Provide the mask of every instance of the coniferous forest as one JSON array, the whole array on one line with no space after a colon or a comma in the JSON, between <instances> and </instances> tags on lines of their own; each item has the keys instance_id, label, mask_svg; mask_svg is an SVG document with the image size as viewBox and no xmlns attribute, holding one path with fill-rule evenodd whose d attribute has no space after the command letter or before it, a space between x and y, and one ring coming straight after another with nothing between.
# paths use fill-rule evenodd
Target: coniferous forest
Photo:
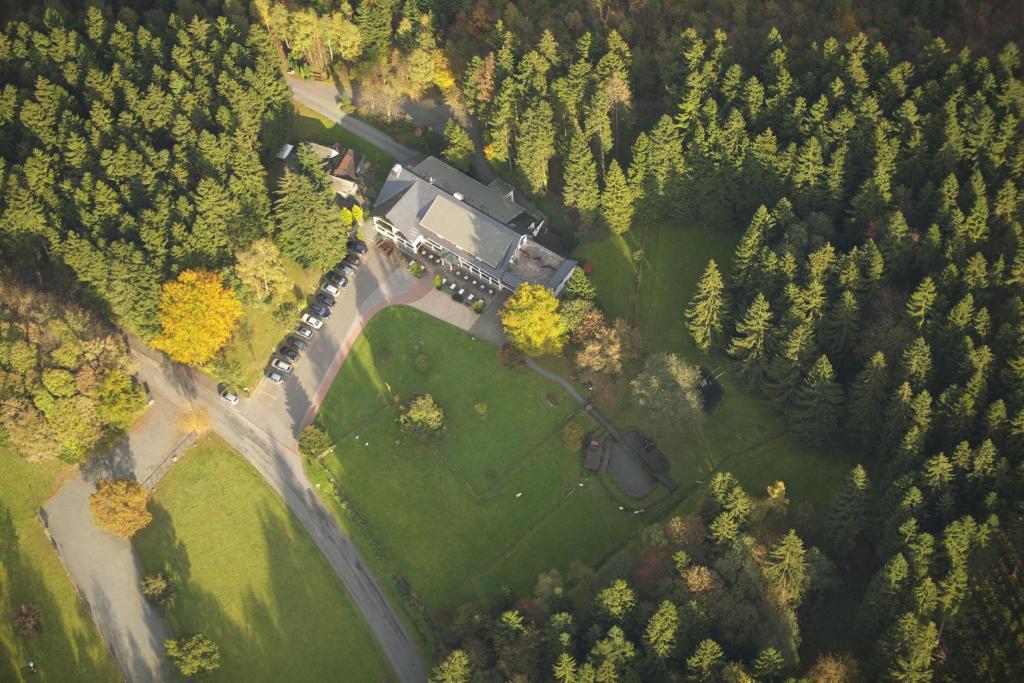
<instances>
[{"instance_id":1,"label":"coniferous forest","mask_svg":"<svg viewBox=\"0 0 1024 683\"><path fill-rule=\"evenodd\" d=\"M800 441L824 452L840 443L862 454L827 510L818 511L818 545L808 545L789 527L785 486L756 498L729 473L715 474L699 507L650 526L637 541L644 558L609 583L591 569L540 575L533 596L504 594L436 618L443 646L433 676L436 681L838 681L1021 680L1024 676L1024 592L1019 581L1024 534L1024 60L1018 45L1021 15L1013 3L806 3L573 2L567 4L405 0L152 4L144 10L39 11L7 23L0 37L0 246L7 269L40 274L61 292L147 340L157 333L161 285L189 268L228 272L238 251L267 236L288 248L305 226L276 228L264 167L289 128L291 109L281 64L312 76L334 71L387 99L434 93L473 123L447 129L452 155L468 167L469 145L534 196L564 203L575 228L558 227L564 247L602 230L621 235L646 222L678 230L698 220L736 237L731 263L708 262L691 302L678 312L698 350L727 357L750 391L771 402ZM121 424L134 395L124 386L122 348L83 337L100 335L94 321L34 339L5 320L1 417L9 440L30 456L55 401L85 403L96 417L81 428L87 447ZM823 619L831 620L832 643L806 634Z\"/></svg>"}]
</instances>

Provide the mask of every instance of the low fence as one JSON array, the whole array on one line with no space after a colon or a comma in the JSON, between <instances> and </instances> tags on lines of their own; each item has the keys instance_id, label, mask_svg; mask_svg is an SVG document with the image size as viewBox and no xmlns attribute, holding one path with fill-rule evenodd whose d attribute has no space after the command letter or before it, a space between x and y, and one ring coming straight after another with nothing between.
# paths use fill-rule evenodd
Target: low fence
<instances>
[{"instance_id":1,"label":"low fence","mask_svg":"<svg viewBox=\"0 0 1024 683\"><path fill-rule=\"evenodd\" d=\"M141 482L143 486L148 492L152 492L157 484L182 454L195 443L198 437L197 433L193 431L189 433L178 443L167 457Z\"/></svg>"}]
</instances>

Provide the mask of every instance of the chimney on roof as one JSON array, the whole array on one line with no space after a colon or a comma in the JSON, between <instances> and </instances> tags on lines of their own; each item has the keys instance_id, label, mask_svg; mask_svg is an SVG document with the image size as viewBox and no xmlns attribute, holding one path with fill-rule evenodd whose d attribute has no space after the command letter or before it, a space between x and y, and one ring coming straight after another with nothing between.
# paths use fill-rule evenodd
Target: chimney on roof
<instances>
[{"instance_id":1,"label":"chimney on roof","mask_svg":"<svg viewBox=\"0 0 1024 683\"><path fill-rule=\"evenodd\" d=\"M428 177L428 181L432 186L434 183L434 178L431 176Z\"/></svg>"},{"instance_id":2,"label":"chimney on roof","mask_svg":"<svg viewBox=\"0 0 1024 683\"><path fill-rule=\"evenodd\" d=\"M454 192L453 195L454 198L459 201L463 201L464 200L464 196L462 193L458 192Z\"/></svg>"},{"instance_id":3,"label":"chimney on roof","mask_svg":"<svg viewBox=\"0 0 1024 683\"><path fill-rule=\"evenodd\" d=\"M396 163L392 168L392 173L397 177L400 175L402 167L401 164Z\"/></svg>"}]
</instances>

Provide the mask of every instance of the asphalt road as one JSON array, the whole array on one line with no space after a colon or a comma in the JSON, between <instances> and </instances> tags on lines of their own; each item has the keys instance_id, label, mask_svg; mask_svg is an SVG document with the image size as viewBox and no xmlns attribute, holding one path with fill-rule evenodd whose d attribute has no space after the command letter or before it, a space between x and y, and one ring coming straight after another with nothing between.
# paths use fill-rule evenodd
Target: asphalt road
<instances>
[{"instance_id":1,"label":"asphalt road","mask_svg":"<svg viewBox=\"0 0 1024 683\"><path fill-rule=\"evenodd\" d=\"M296 436L311 417L364 324L379 308L419 296L426 281L416 280L372 251L344 292L324 328L315 333L308 349L281 386L264 381L251 400L243 400L235 407L220 399L214 380L199 371L172 363L133 340L133 350L140 359L140 378L148 382L152 390L178 403L184 409L204 410L214 431L251 463L278 494L312 538L338 578L345 585L400 681L421 683L427 679L427 668L405 629L360 554L317 495L304 470L297 451Z\"/></svg>"}]
</instances>

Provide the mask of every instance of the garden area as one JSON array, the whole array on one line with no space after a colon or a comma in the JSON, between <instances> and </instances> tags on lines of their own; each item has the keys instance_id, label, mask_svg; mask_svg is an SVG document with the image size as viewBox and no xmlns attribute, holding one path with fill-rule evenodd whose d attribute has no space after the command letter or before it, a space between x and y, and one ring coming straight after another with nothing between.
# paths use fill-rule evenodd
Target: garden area
<instances>
[{"instance_id":1,"label":"garden area","mask_svg":"<svg viewBox=\"0 0 1024 683\"><path fill-rule=\"evenodd\" d=\"M209 436L190 451L159 484L149 505L154 519L133 541L146 573L161 572L170 577L176 594L163 609L175 637L200 631L220 647L221 668L209 675L209 680L238 681L268 680L315 681L334 679L369 681L390 679L390 668L357 609L308 535L252 467L218 438Z\"/></svg>"},{"instance_id":2,"label":"garden area","mask_svg":"<svg viewBox=\"0 0 1024 683\"><path fill-rule=\"evenodd\" d=\"M70 468L57 460L30 463L10 449L0 448L0 616L0 680L5 681L111 681L120 679L112 659L35 515L38 508L56 492ZM42 625L41 633L28 640L15 632L8 617L14 608L26 602L38 610ZM35 663L39 673L29 674L24 668L30 659Z\"/></svg>"},{"instance_id":3,"label":"garden area","mask_svg":"<svg viewBox=\"0 0 1024 683\"><path fill-rule=\"evenodd\" d=\"M414 309L398 306L385 309L371 320L341 368L321 408L318 420L335 442L335 450L322 461L347 496L342 519L379 576L398 569L432 615L470 601L491 601L505 585L515 591L530 591L539 573L555 568L566 574L574 561L596 564L641 525L641 517L618 509L618 502L595 478L584 479L579 448L567 449L563 436L563 423L572 418L587 432L596 425L560 387L523 367L503 368L493 345ZM403 432L398 421L402 404L423 393L430 393L444 412L445 430L432 438ZM368 532L352 522L355 515L366 522Z\"/></svg>"}]
</instances>

